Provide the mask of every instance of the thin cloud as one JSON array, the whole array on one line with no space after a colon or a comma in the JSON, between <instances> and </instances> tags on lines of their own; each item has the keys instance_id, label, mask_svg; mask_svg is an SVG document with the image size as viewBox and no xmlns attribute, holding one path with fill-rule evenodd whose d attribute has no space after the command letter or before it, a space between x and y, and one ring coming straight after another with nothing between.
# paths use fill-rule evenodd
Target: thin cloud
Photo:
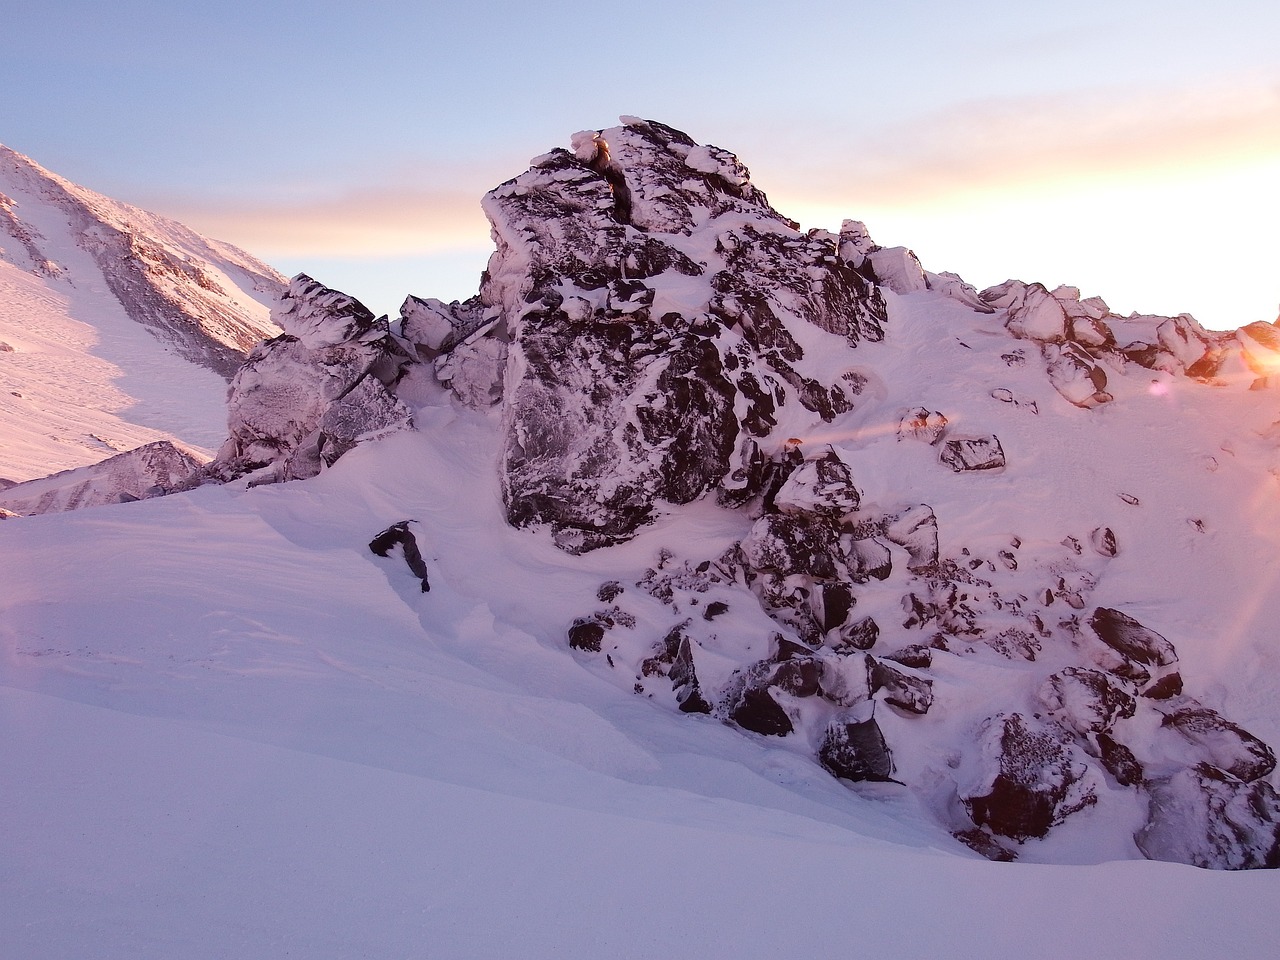
<instances>
[{"instance_id":1,"label":"thin cloud","mask_svg":"<svg viewBox=\"0 0 1280 960\"><path fill-rule=\"evenodd\" d=\"M803 183L773 185L772 193L803 196L805 201L876 203L880 205L924 206L959 195L1003 191L1101 178L1168 177L1280 155L1280 84L1255 84L1123 98L1112 92L980 102L879 130L860 144L836 144L836 149L852 159L835 169L831 150L819 157L823 170L806 169Z\"/></svg>"},{"instance_id":2,"label":"thin cloud","mask_svg":"<svg viewBox=\"0 0 1280 960\"><path fill-rule=\"evenodd\" d=\"M489 226L478 204L484 189L469 190L451 185L442 189L423 188L415 183L384 183L347 189L319 188L308 194L266 199L250 196L229 201L209 198L153 198L149 206L203 233L230 242L266 257L343 256L374 257L432 253L489 246Z\"/></svg>"}]
</instances>

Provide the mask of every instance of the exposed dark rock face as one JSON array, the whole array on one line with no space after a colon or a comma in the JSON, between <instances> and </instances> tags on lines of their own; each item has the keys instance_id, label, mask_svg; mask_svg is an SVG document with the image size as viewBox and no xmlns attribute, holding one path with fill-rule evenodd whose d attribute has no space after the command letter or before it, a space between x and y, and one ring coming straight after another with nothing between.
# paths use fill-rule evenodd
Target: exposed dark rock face
<instances>
[{"instance_id":1,"label":"exposed dark rock face","mask_svg":"<svg viewBox=\"0 0 1280 960\"><path fill-rule=\"evenodd\" d=\"M1101 640L1122 655L1134 661L1149 666L1166 666L1178 662L1173 646L1165 638L1122 612L1107 608L1097 608L1091 616L1089 624Z\"/></svg>"},{"instance_id":2,"label":"exposed dark rock face","mask_svg":"<svg viewBox=\"0 0 1280 960\"><path fill-rule=\"evenodd\" d=\"M778 408L796 402L828 418L852 408L866 384L853 370L828 383L805 372L806 358L794 331L796 324L815 326L852 344L883 337L885 303L869 277L838 256L835 236L816 232L805 235L773 210L732 155L655 122L627 119L621 127L574 137L574 151L558 150L537 159L530 171L487 194L484 203L498 246L482 286L481 307L500 316L507 337L503 487L509 521L518 526L549 524L560 547L575 553L626 540L666 503L683 504L718 489L746 500L763 493L759 450L743 437L769 438ZM443 322L415 319L408 329L432 328L413 340L444 344L456 324L446 315ZM442 310L413 306L415 317Z\"/></svg>"},{"instance_id":3,"label":"exposed dark rock face","mask_svg":"<svg viewBox=\"0 0 1280 960\"><path fill-rule=\"evenodd\" d=\"M233 380L228 400L229 438L198 479L224 481L255 472L256 483L308 478L332 463L362 440L380 437L411 425L410 411L391 392L409 358L390 333L385 317L377 319L358 301L300 274L294 278L273 317L286 332L256 347Z\"/></svg>"},{"instance_id":4,"label":"exposed dark rock face","mask_svg":"<svg viewBox=\"0 0 1280 960\"><path fill-rule=\"evenodd\" d=\"M1086 769L1066 744L1046 730L1036 728L1022 715L1015 713L992 719L980 735L988 765L982 781L961 797L975 824L987 827L995 833L1019 841L1045 835L1052 826L1074 812L1096 802L1095 792L1084 780Z\"/></svg>"},{"instance_id":5,"label":"exposed dark rock face","mask_svg":"<svg viewBox=\"0 0 1280 960\"><path fill-rule=\"evenodd\" d=\"M891 752L876 720L872 717L864 720L834 722L828 728L818 752L818 760L833 776L852 781L882 781L891 779L894 769Z\"/></svg>"},{"instance_id":6,"label":"exposed dark rock face","mask_svg":"<svg viewBox=\"0 0 1280 960\"><path fill-rule=\"evenodd\" d=\"M402 521L392 525L381 532L369 543L369 548L376 556L388 557L392 550L398 547L406 564L412 573L419 579L422 593L430 592L429 572L414 535L409 529L409 521Z\"/></svg>"}]
</instances>

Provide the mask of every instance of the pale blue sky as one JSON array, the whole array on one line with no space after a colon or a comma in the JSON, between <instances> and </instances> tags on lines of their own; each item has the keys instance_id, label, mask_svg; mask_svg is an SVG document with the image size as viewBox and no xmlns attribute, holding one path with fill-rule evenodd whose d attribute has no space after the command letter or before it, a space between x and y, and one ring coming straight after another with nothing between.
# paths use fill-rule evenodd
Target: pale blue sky
<instances>
[{"instance_id":1,"label":"pale blue sky","mask_svg":"<svg viewBox=\"0 0 1280 960\"><path fill-rule=\"evenodd\" d=\"M864 219L877 241L914 247L931 270L955 270L981 287L1007 278L1075 283L1121 310L1190 311L1211 327L1274 319L1280 295L1280 6L1274 0L1047 2L697 2L513 4L223 0L217 4L9 0L0 23L0 141L79 183L172 216L251 249L289 273L304 269L388 312L409 292L451 298L473 293L489 246L479 195L579 129L611 126L622 112L656 118L739 153L779 209L809 226L837 227L842 216Z\"/></svg>"}]
</instances>

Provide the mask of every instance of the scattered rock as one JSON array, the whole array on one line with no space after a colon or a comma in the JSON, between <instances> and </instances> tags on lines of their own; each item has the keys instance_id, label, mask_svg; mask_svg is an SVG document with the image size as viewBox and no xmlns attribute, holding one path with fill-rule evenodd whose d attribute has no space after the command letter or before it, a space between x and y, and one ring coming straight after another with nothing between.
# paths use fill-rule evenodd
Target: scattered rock
<instances>
[{"instance_id":1,"label":"scattered rock","mask_svg":"<svg viewBox=\"0 0 1280 960\"><path fill-rule=\"evenodd\" d=\"M1118 549L1115 533L1108 527L1097 527L1090 533L1090 543L1095 552L1106 557L1113 557L1117 555Z\"/></svg>"},{"instance_id":2,"label":"scattered rock","mask_svg":"<svg viewBox=\"0 0 1280 960\"><path fill-rule=\"evenodd\" d=\"M1005 455L998 439L993 435L948 439L942 445L940 460L957 472L998 470L1006 466Z\"/></svg>"}]
</instances>

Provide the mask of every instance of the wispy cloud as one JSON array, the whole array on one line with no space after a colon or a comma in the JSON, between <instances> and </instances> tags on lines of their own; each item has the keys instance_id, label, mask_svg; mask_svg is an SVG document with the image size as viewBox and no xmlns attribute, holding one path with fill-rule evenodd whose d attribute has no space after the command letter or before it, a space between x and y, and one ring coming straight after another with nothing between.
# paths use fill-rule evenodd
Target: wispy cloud
<instances>
[{"instance_id":1,"label":"wispy cloud","mask_svg":"<svg viewBox=\"0 0 1280 960\"><path fill-rule=\"evenodd\" d=\"M288 196L263 197L251 195L231 200L217 198L159 197L145 199L143 204L174 218L207 235L232 242L266 258L315 256L382 257L488 247L490 229L478 203L486 187L452 183L439 187L422 187L420 178L406 173L400 182L386 180L372 185L291 189Z\"/></svg>"},{"instance_id":2,"label":"wispy cloud","mask_svg":"<svg viewBox=\"0 0 1280 960\"><path fill-rule=\"evenodd\" d=\"M818 155L800 179L773 186L772 193L840 201L912 206L932 205L954 196L1021 189L1100 178L1171 177L1280 154L1280 81L1273 79L1182 91L1124 95L1105 90L1081 94L981 101L939 114L912 117L897 125L882 128L860 143L835 142L833 148L850 158L836 168L830 152Z\"/></svg>"}]
</instances>

